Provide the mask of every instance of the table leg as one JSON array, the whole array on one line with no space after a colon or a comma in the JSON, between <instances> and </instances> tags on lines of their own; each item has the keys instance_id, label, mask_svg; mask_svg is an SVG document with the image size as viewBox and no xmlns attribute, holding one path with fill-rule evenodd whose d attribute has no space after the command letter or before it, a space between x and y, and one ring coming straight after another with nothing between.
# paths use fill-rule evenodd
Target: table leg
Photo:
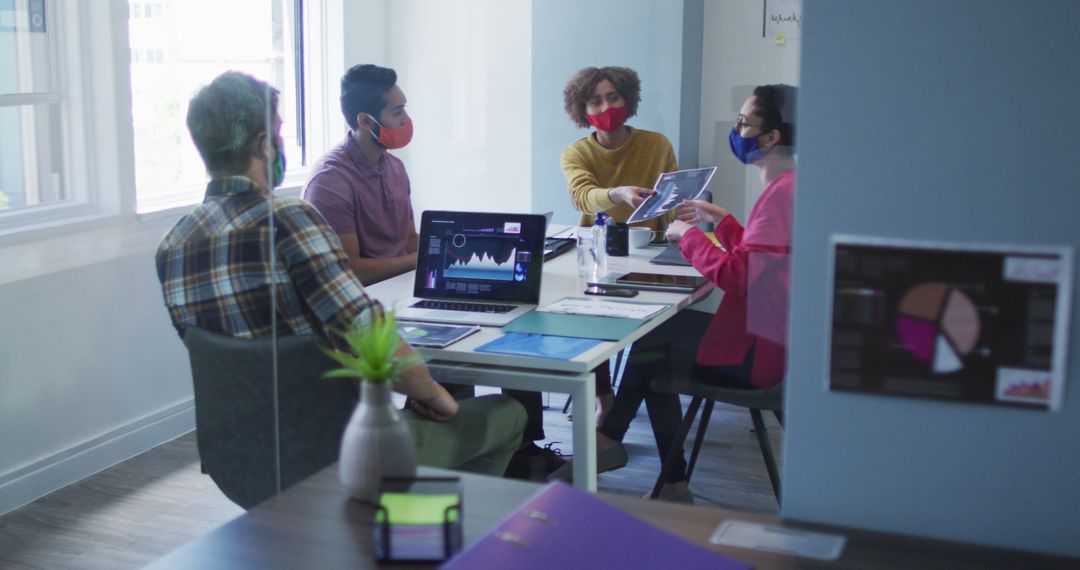
<instances>
[{"instance_id":1,"label":"table leg","mask_svg":"<svg viewBox=\"0 0 1080 570\"><path fill-rule=\"evenodd\" d=\"M574 455L573 470L573 480L576 487L589 491L596 491L596 473L595 374L591 372L580 374L564 374L510 369L429 361L428 367L439 382L475 385L484 385L521 390L567 393L573 396L574 421L572 430Z\"/></svg>"},{"instance_id":2,"label":"table leg","mask_svg":"<svg viewBox=\"0 0 1080 570\"><path fill-rule=\"evenodd\" d=\"M574 486L587 491L596 491L596 458L595 379L595 374L589 372L587 381L578 383L572 392L573 400L573 447L574 451L573 472Z\"/></svg>"}]
</instances>

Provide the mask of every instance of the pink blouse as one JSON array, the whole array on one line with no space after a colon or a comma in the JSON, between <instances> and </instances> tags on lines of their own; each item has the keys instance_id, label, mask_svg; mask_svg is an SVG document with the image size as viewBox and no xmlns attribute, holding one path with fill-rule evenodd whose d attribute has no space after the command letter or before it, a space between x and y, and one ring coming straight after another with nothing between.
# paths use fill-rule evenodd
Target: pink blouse
<instances>
[{"instance_id":1,"label":"pink blouse","mask_svg":"<svg viewBox=\"0 0 1080 570\"><path fill-rule=\"evenodd\" d=\"M724 297L699 346L696 361L701 366L728 366L741 364L748 350L756 344L751 380L756 387L769 388L783 381L785 367L788 296L790 289L790 251L795 172L790 169L771 181L752 209L745 228L730 215L717 226L716 237L726 251L717 248L707 236L697 228L689 229L678 244L682 253L699 272L724 291Z\"/></svg>"}]
</instances>

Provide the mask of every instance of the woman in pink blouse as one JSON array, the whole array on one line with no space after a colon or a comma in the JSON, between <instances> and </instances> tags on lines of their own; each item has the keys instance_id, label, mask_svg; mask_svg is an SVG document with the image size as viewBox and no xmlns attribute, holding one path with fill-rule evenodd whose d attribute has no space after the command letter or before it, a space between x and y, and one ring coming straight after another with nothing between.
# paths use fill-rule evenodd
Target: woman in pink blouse
<instances>
[{"instance_id":1,"label":"woman in pink blouse","mask_svg":"<svg viewBox=\"0 0 1080 570\"><path fill-rule=\"evenodd\" d=\"M684 256L696 269L724 292L722 303L705 332L697 351L696 362L699 367L738 367L713 371L721 378L746 387L769 388L781 382L784 374L788 293L790 288L789 262L792 212L795 187L795 163L793 155L794 118L782 115L782 107L793 107L794 87L769 85L757 87L743 105L729 138L733 153L743 162L757 169L765 189L753 207L744 228L726 209L708 202L693 200L685 203L667 232L668 240L677 244ZM701 230L690 224L716 223L715 235L724 250L717 248Z\"/></svg>"},{"instance_id":2,"label":"woman in pink blouse","mask_svg":"<svg viewBox=\"0 0 1080 570\"><path fill-rule=\"evenodd\" d=\"M796 165L793 157L795 88L787 85L760 85L745 102L728 139L734 156L759 172L766 188L752 209L744 227L725 209L709 202L689 201L677 210L679 219L668 225L667 236L700 273L725 292L716 315L690 310L683 311L635 343L613 408L597 431L597 472L623 467L629 458L621 442L643 400L646 404L661 460L666 457L682 418L682 408L678 396L652 391L651 381L672 377L689 377L698 382L744 389L767 388L780 383L784 375L792 209ZM692 502L681 452L680 461L671 471L660 493L661 498ZM717 247L706 234L692 224L716 223L716 237L724 249ZM568 464L551 476L556 478L571 472Z\"/></svg>"}]
</instances>

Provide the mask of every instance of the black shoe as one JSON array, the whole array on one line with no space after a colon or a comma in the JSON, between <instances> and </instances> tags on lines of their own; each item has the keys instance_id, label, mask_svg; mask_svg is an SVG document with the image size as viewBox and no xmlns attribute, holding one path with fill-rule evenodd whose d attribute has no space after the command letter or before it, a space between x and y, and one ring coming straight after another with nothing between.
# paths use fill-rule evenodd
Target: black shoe
<instances>
[{"instance_id":1,"label":"black shoe","mask_svg":"<svg viewBox=\"0 0 1080 570\"><path fill-rule=\"evenodd\" d=\"M553 444L559 442L552 442L541 448L534 443L530 444L526 447L517 451L512 457L505 473L506 477L510 478L543 482L547 480L547 476L568 462L557 448L552 448Z\"/></svg>"},{"instance_id":2,"label":"black shoe","mask_svg":"<svg viewBox=\"0 0 1080 570\"><path fill-rule=\"evenodd\" d=\"M622 468L628 463L628 455L624 447L621 442L616 442L615 446L604 450L597 453L597 474ZM563 466L550 474L547 480L557 480L572 481L573 475L573 467L571 462L566 462Z\"/></svg>"}]
</instances>

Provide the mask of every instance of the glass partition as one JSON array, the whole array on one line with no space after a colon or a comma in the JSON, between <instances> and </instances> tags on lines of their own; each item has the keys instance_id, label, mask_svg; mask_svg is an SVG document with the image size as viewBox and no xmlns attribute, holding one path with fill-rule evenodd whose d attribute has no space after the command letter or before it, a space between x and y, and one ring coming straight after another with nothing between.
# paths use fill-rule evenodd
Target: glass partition
<instances>
[{"instance_id":1,"label":"glass partition","mask_svg":"<svg viewBox=\"0 0 1080 570\"><path fill-rule=\"evenodd\" d=\"M282 132L286 153L302 165L303 125L302 97L298 90L303 53L297 15L301 4L299 0L238 0L226 2L210 0L154 1L130 0L129 5L130 71L132 91L132 114L135 138L137 205L138 212L149 212L198 202L203 192L203 165L184 128L187 103L193 93L210 78L228 70L243 71L269 83L279 90L281 114L285 121Z\"/></svg>"},{"instance_id":2,"label":"glass partition","mask_svg":"<svg viewBox=\"0 0 1080 570\"><path fill-rule=\"evenodd\" d=\"M308 385L352 388L348 380L321 378L321 346L302 353L288 341L321 330L291 326L308 315L291 294L300 286L289 267L309 259L286 251L298 235L278 216L298 199L289 196L309 175L301 167L316 161L346 128L337 106L337 82L347 66L369 62L396 68L416 125L416 143L397 152L414 178L413 211L437 208L557 211L557 223L577 219L559 159L564 148L593 134L594 128L577 126L563 109L562 89L579 68L615 63L637 69L643 85L640 109L627 124L667 136L682 167L718 166L713 199L744 223L763 187L759 177L729 154L727 137L751 80L797 83L797 39L784 44L739 33L760 21L762 11L720 2L704 2L704 38L689 44L684 15L646 9L606 10L611 28L635 30L635 45L597 42L595 21L573 16L600 4L570 2L514 3L394 1L356 32L363 3L344 3L350 19L336 23L322 1L131 0L116 24L126 26L131 46L114 63L130 76L135 188L110 188L103 201L138 193L138 202L116 210L145 212L183 203L188 210L103 221L97 227L0 240L0 321L7 324L0 336L0 433L10 434L0 455L0 486L30 480L76 456L98 470L179 433L190 423L236 418L202 403L199 381L219 387L241 370L264 392L256 400L247 388L210 398L223 406L263 402L257 433L267 453L272 491L298 477L286 468L311 446L288 447L289 413L310 410L286 381L301 373ZM77 28L78 15L102 14L81 3L0 0L0 211L68 206L79 178L64 169L88 156L69 131L71 95L92 91L66 84L75 46L100 43L92 30L65 45L59 32ZM185 121L194 93L228 68L244 71L276 89L280 134L270 111L262 113L260 131L279 135L264 148L262 184L273 186L275 147L282 149L296 183L282 193L259 193L261 215L236 242L222 236L237 228L224 224L159 251L162 238L203 200L209 179ZM748 331L778 342L784 338L783 292L751 284ZM192 322L221 337L237 336L248 345L225 345L204 379L179 332ZM224 270L202 271L200 288L181 271L171 275L163 258L187 245ZM749 261L751 275L786 280L787 252L768 239ZM319 75L319 86L305 81L313 48L324 42L352 59ZM211 316L185 321L180 306L209 291L239 300L233 305L202 299L184 308ZM701 53L700 84L684 81L683 53ZM570 431L565 418L551 410L544 415L550 441ZM117 102L85 97L90 123L116 114L97 112ZM301 31L316 22L341 29L312 39ZM306 119L313 116L331 141L312 140ZM766 511L773 501L766 487L765 501L736 505ZM234 322L238 305L246 306L248 325ZM240 422L217 427L233 434L250 427ZM126 164L99 163L90 170L127 169ZM687 137L698 139L700 152L686 154ZM341 432L306 440L337 443ZM252 209L237 208L227 215L238 220ZM312 96L321 84L333 92ZM263 91L259 107L271 107ZM715 312L715 303L696 307Z\"/></svg>"}]
</instances>

